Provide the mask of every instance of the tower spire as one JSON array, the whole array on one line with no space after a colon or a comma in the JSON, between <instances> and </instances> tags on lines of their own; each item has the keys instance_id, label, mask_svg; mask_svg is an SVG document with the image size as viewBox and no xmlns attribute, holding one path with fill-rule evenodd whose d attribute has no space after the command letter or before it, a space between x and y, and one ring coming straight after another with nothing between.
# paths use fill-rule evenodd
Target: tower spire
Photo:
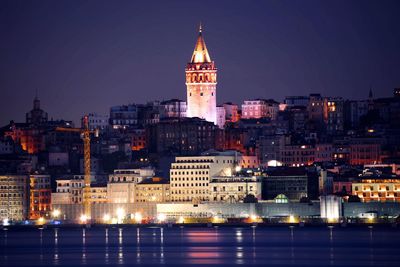
<instances>
[{"instance_id":1,"label":"tower spire","mask_svg":"<svg viewBox=\"0 0 400 267\"><path fill-rule=\"evenodd\" d=\"M211 59L208 52L204 39L202 35L203 29L202 25L200 22L198 36L195 46L193 54L191 59L191 63L207 63L211 62Z\"/></svg>"}]
</instances>

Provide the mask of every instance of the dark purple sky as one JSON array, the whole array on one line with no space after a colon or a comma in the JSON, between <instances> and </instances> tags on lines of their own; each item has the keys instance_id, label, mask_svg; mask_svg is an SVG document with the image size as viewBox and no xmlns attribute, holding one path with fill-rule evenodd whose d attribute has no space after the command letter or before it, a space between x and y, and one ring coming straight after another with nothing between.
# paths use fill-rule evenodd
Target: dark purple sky
<instances>
[{"instance_id":1,"label":"dark purple sky","mask_svg":"<svg viewBox=\"0 0 400 267\"><path fill-rule=\"evenodd\" d=\"M184 68L193 51L199 22L203 23L204 35L209 51L219 70L217 92L218 102L231 101L235 102L258 97L281 100L287 95L306 95L317 91L325 95L359 99L365 98L371 85L376 96L390 96L394 87L400 86L400 1L282 1L107 1L11 1L1 0L0 5L0 125L5 125L9 120L24 121L25 111L29 111L37 88L43 107L54 119L64 118L78 121L81 115L89 112L108 113L109 106L132 103L141 103L151 100L177 98L185 99Z\"/></svg>"}]
</instances>

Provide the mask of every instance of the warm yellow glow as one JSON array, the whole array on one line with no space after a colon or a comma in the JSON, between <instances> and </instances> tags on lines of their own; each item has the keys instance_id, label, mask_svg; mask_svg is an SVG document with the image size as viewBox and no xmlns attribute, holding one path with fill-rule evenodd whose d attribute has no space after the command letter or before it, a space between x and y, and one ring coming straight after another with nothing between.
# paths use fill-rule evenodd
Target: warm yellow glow
<instances>
[{"instance_id":1,"label":"warm yellow glow","mask_svg":"<svg viewBox=\"0 0 400 267\"><path fill-rule=\"evenodd\" d=\"M42 217L41 216L38 220L39 225L40 224L44 224L45 223L45 219Z\"/></svg>"},{"instance_id":2,"label":"warm yellow glow","mask_svg":"<svg viewBox=\"0 0 400 267\"><path fill-rule=\"evenodd\" d=\"M251 215L250 218L250 219L252 222L256 222L258 219L259 218L255 215Z\"/></svg>"},{"instance_id":3,"label":"warm yellow glow","mask_svg":"<svg viewBox=\"0 0 400 267\"><path fill-rule=\"evenodd\" d=\"M212 217L212 223L224 223L225 221L224 219L217 215L216 215Z\"/></svg>"},{"instance_id":4,"label":"warm yellow glow","mask_svg":"<svg viewBox=\"0 0 400 267\"><path fill-rule=\"evenodd\" d=\"M82 223L86 223L88 218L87 217L85 214L82 214L80 217L80 222Z\"/></svg>"},{"instance_id":5,"label":"warm yellow glow","mask_svg":"<svg viewBox=\"0 0 400 267\"><path fill-rule=\"evenodd\" d=\"M338 220L338 218L330 217L327 218L328 223L336 223Z\"/></svg>"},{"instance_id":6,"label":"warm yellow glow","mask_svg":"<svg viewBox=\"0 0 400 267\"><path fill-rule=\"evenodd\" d=\"M136 223L141 223L143 219L143 217L141 213L140 212L136 212L134 216L134 219Z\"/></svg>"},{"instance_id":7,"label":"warm yellow glow","mask_svg":"<svg viewBox=\"0 0 400 267\"><path fill-rule=\"evenodd\" d=\"M179 222L180 224L184 223L184 219L181 215L178 220L178 224Z\"/></svg>"},{"instance_id":8,"label":"warm yellow glow","mask_svg":"<svg viewBox=\"0 0 400 267\"><path fill-rule=\"evenodd\" d=\"M291 215L290 215L288 219L288 222L291 223L297 223L298 221L295 216Z\"/></svg>"},{"instance_id":9,"label":"warm yellow glow","mask_svg":"<svg viewBox=\"0 0 400 267\"><path fill-rule=\"evenodd\" d=\"M125 216L125 212L123 208L118 208L116 212L118 219L121 219Z\"/></svg>"},{"instance_id":10,"label":"warm yellow glow","mask_svg":"<svg viewBox=\"0 0 400 267\"><path fill-rule=\"evenodd\" d=\"M373 223L375 219L373 215L371 213L368 217L368 222L372 223L372 221Z\"/></svg>"},{"instance_id":11,"label":"warm yellow glow","mask_svg":"<svg viewBox=\"0 0 400 267\"><path fill-rule=\"evenodd\" d=\"M53 210L52 214L54 218L55 218L59 217L61 213L60 210L56 209L54 210Z\"/></svg>"},{"instance_id":12,"label":"warm yellow glow","mask_svg":"<svg viewBox=\"0 0 400 267\"><path fill-rule=\"evenodd\" d=\"M165 222L166 220L166 215L161 213L157 215L157 218L158 222Z\"/></svg>"},{"instance_id":13,"label":"warm yellow glow","mask_svg":"<svg viewBox=\"0 0 400 267\"><path fill-rule=\"evenodd\" d=\"M117 218L117 223L122 223L125 217L125 210L122 208L117 208L116 213L117 217L116 220Z\"/></svg>"},{"instance_id":14,"label":"warm yellow glow","mask_svg":"<svg viewBox=\"0 0 400 267\"><path fill-rule=\"evenodd\" d=\"M104 214L103 219L104 222L109 222L111 218L109 214Z\"/></svg>"}]
</instances>

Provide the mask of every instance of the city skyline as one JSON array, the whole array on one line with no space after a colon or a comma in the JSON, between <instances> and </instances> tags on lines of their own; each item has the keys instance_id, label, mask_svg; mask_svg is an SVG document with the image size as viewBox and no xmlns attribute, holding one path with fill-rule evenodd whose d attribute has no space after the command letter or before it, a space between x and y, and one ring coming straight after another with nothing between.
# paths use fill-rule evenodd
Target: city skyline
<instances>
[{"instance_id":1,"label":"city skyline","mask_svg":"<svg viewBox=\"0 0 400 267\"><path fill-rule=\"evenodd\" d=\"M55 119L68 119L77 123L83 114L91 112L108 114L110 106L176 98L185 99L184 65L189 61L199 22L203 24L208 45L213 58L218 64L219 72L217 104L229 101L239 104L245 99L270 98L280 100L289 95L305 95L318 92L327 96L341 96L352 99L366 99L371 87L375 97L390 96L393 88L398 86L399 54L397 50L399 39L399 29L395 25L396 2L386 2L381 6L372 1L358 7L357 2L315 4L311 1L288 6L280 2L270 1L266 3L252 3L237 12L238 3L231 4L225 10L226 3L219 3L209 12L204 12L208 7L207 2L199 7L192 3L185 4L173 2L157 11L145 4L125 3L116 6L104 17L108 4L95 5L91 1L68 7L68 3L34 5L3 2L1 10L3 26L0 30L6 41L1 45L2 56L0 85L3 93L0 122L5 125L9 120L22 121L25 111L29 108L37 90L44 109ZM147 22L147 14L154 15ZM179 11L172 10L179 5ZM172 20L168 14L175 14ZM93 21L86 19L89 14ZM189 10L194 12L188 17ZM344 36L347 41L341 41Z\"/></svg>"},{"instance_id":2,"label":"city skyline","mask_svg":"<svg viewBox=\"0 0 400 267\"><path fill-rule=\"evenodd\" d=\"M49 0L36 1L4 0L0 2L0 228L0 266L201 266L205 265L228 266L400 266L400 247L396 245L400 230L400 31L398 20L400 1L386 0L275 0L219 1Z\"/></svg>"}]
</instances>

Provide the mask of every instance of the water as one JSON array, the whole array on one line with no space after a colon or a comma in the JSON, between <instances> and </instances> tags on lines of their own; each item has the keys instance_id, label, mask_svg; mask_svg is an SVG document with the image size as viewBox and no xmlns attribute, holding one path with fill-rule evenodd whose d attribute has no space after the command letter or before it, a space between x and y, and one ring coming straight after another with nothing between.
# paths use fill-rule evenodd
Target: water
<instances>
[{"instance_id":1,"label":"water","mask_svg":"<svg viewBox=\"0 0 400 267\"><path fill-rule=\"evenodd\" d=\"M165 265L169 266L206 265L229 266L233 264L275 266L400 266L400 231L392 228L374 228L362 227L358 228L298 227L221 227L217 228L177 227L136 227L132 226L116 227L95 227L88 229L80 228L12 229L0 231L0 266L99 266L103 265L116 266L130 266L143 265L148 266Z\"/></svg>"}]
</instances>

